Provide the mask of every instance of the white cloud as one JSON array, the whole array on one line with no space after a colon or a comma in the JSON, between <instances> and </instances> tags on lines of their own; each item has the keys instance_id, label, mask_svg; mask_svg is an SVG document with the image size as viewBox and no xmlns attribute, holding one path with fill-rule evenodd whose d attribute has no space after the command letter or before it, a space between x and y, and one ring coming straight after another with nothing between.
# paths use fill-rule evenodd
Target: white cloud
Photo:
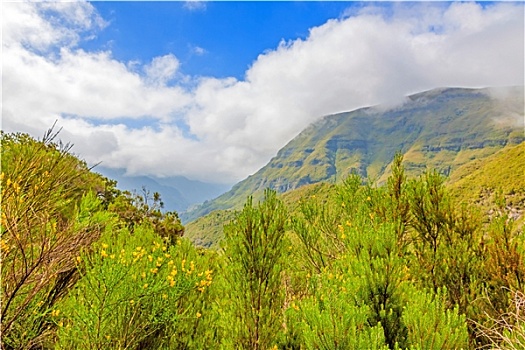
<instances>
[{"instance_id":1,"label":"white cloud","mask_svg":"<svg viewBox=\"0 0 525 350\"><path fill-rule=\"evenodd\" d=\"M230 182L242 179L262 166L283 146L310 123L324 115L380 103L401 101L405 95L441 86L461 86L470 87L524 85L524 33L523 4L501 3L483 5L472 3L445 4L441 3L399 3L387 8L366 6L312 29L307 39L283 42L276 48L261 54L246 73L246 80L205 78L193 78L192 88L182 88L176 84L189 79L179 74L180 62L173 54L153 58L147 65L136 62L120 62L114 59L110 51L88 52L75 48L78 41L104 27L104 22L89 3L72 3L47 9L45 4L11 3L3 11L3 123L6 130L26 131L38 136L57 119L64 128L61 137L76 143L74 150L91 163L102 161L107 167L124 167L132 174L183 175L201 180ZM53 18L68 19L60 22Z\"/></svg>"},{"instance_id":2,"label":"white cloud","mask_svg":"<svg viewBox=\"0 0 525 350\"><path fill-rule=\"evenodd\" d=\"M3 36L2 41L4 48L14 45L22 45L37 50L47 50L51 45L75 46L82 36L90 31L104 28L107 24L96 12L92 6L85 2L38 2L34 3L24 2L3 2L2 23Z\"/></svg>"},{"instance_id":3,"label":"white cloud","mask_svg":"<svg viewBox=\"0 0 525 350\"><path fill-rule=\"evenodd\" d=\"M190 1L185 1L183 7L191 11L201 11L206 9L206 1L192 0L188 0Z\"/></svg>"},{"instance_id":4,"label":"white cloud","mask_svg":"<svg viewBox=\"0 0 525 350\"><path fill-rule=\"evenodd\" d=\"M167 82L173 79L178 69L180 64L177 58L173 54L169 54L164 56L159 57L155 57L150 64L146 65L144 68L148 80L153 84L159 86L165 86Z\"/></svg>"},{"instance_id":5,"label":"white cloud","mask_svg":"<svg viewBox=\"0 0 525 350\"><path fill-rule=\"evenodd\" d=\"M207 49L206 51L204 48L197 46L195 46L191 48L192 53L197 54L195 55L201 56L207 53Z\"/></svg>"}]
</instances>

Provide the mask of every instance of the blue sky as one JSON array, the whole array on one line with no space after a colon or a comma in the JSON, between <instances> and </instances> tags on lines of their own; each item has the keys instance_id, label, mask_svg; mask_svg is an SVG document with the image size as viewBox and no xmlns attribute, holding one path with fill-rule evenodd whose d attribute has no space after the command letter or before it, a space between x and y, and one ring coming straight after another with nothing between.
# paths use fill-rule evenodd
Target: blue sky
<instances>
[{"instance_id":1,"label":"blue sky","mask_svg":"<svg viewBox=\"0 0 525 350\"><path fill-rule=\"evenodd\" d=\"M80 2L2 2L2 129L8 132L25 132L39 138L57 120L63 142L74 143L74 152L91 164L101 163L106 167L125 170L127 174L163 177L180 175L201 181L232 184L252 174L267 163L282 147L311 123L326 115L379 104L393 107L403 103L407 95L439 87L498 87L524 84L524 2L312 2Z\"/></svg>"},{"instance_id":2,"label":"blue sky","mask_svg":"<svg viewBox=\"0 0 525 350\"><path fill-rule=\"evenodd\" d=\"M87 49L110 48L116 59L126 61L148 61L153 57L173 53L181 62L181 72L193 76L211 76L222 78L231 76L242 79L250 64L255 61L258 55L269 49L274 49L283 40L306 39L310 28L324 24L327 20L341 17L349 7L358 7L360 3L334 2L210 2L192 7L183 2L136 2L94 2L93 5L110 26L95 39L85 42L82 46Z\"/></svg>"}]
</instances>

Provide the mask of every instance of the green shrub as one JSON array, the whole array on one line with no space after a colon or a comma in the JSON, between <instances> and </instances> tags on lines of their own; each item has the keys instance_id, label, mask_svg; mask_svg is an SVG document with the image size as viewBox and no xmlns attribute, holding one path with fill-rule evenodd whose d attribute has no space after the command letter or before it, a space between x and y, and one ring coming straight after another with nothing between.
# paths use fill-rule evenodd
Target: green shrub
<instances>
[{"instance_id":1,"label":"green shrub","mask_svg":"<svg viewBox=\"0 0 525 350\"><path fill-rule=\"evenodd\" d=\"M410 349L430 350L435 349L467 349L469 344L466 317L458 313L458 308L450 309L446 309L447 289L440 289L437 294L431 292L427 292L414 290L409 295L409 300L403 312L402 319L408 330L408 342L410 345Z\"/></svg>"},{"instance_id":2,"label":"green shrub","mask_svg":"<svg viewBox=\"0 0 525 350\"><path fill-rule=\"evenodd\" d=\"M187 255L181 248L183 242L168 249L162 240L147 227L137 226L132 236L125 231L110 232L101 239L93 253L85 253L78 257L79 264L85 265L82 277L66 299L54 310L56 323L59 327L58 333L57 347L65 349L93 349L154 348L169 347L182 340L172 336L188 325L196 325L203 312L195 309L191 304L185 302L190 294L197 296L205 294L213 279L212 272L196 265L195 261L186 260Z\"/></svg>"}]
</instances>

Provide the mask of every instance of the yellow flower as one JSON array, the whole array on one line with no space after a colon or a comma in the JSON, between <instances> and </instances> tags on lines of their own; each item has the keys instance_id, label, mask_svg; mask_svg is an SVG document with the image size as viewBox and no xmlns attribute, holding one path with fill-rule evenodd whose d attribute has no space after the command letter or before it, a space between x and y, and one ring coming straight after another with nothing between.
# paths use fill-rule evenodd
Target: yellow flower
<instances>
[{"instance_id":1,"label":"yellow flower","mask_svg":"<svg viewBox=\"0 0 525 350\"><path fill-rule=\"evenodd\" d=\"M136 302L134 300L130 300L130 304L132 305Z\"/></svg>"},{"instance_id":2,"label":"yellow flower","mask_svg":"<svg viewBox=\"0 0 525 350\"><path fill-rule=\"evenodd\" d=\"M147 283L143 285L144 290L145 289L149 286L148 285Z\"/></svg>"},{"instance_id":3,"label":"yellow flower","mask_svg":"<svg viewBox=\"0 0 525 350\"><path fill-rule=\"evenodd\" d=\"M104 250L101 251L101 256L103 257L107 257L108 255L106 251Z\"/></svg>"},{"instance_id":4,"label":"yellow flower","mask_svg":"<svg viewBox=\"0 0 525 350\"><path fill-rule=\"evenodd\" d=\"M164 293L162 296L163 299L167 299L168 297L168 295Z\"/></svg>"},{"instance_id":5,"label":"yellow flower","mask_svg":"<svg viewBox=\"0 0 525 350\"><path fill-rule=\"evenodd\" d=\"M81 261L81 257L79 256L77 256L76 259L79 264Z\"/></svg>"},{"instance_id":6,"label":"yellow flower","mask_svg":"<svg viewBox=\"0 0 525 350\"><path fill-rule=\"evenodd\" d=\"M108 245L104 243L103 242L102 247L103 249L107 249L108 247Z\"/></svg>"},{"instance_id":7,"label":"yellow flower","mask_svg":"<svg viewBox=\"0 0 525 350\"><path fill-rule=\"evenodd\" d=\"M202 316L200 312L197 312L196 315L197 318L200 318Z\"/></svg>"},{"instance_id":8,"label":"yellow flower","mask_svg":"<svg viewBox=\"0 0 525 350\"><path fill-rule=\"evenodd\" d=\"M60 314L60 310L58 309L56 309L52 311L51 314L52 317L56 317Z\"/></svg>"},{"instance_id":9,"label":"yellow flower","mask_svg":"<svg viewBox=\"0 0 525 350\"><path fill-rule=\"evenodd\" d=\"M158 269L156 268L152 268L154 269L150 269L150 271L152 274L156 274L158 271Z\"/></svg>"},{"instance_id":10,"label":"yellow flower","mask_svg":"<svg viewBox=\"0 0 525 350\"><path fill-rule=\"evenodd\" d=\"M7 244L5 239L0 239L0 250L5 253L8 253L10 249L9 245Z\"/></svg>"}]
</instances>

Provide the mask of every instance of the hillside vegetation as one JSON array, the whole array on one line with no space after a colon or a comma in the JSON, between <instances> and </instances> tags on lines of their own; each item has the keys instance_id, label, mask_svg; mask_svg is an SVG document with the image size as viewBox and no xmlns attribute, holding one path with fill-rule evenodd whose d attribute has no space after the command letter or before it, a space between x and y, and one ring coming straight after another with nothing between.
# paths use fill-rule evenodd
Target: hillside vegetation
<instances>
[{"instance_id":1,"label":"hillside vegetation","mask_svg":"<svg viewBox=\"0 0 525 350\"><path fill-rule=\"evenodd\" d=\"M504 200L507 209L511 211L513 216L521 216L525 207L525 142L515 146L509 146L483 160L475 160L461 167L452 173L448 181L453 194L463 203L476 204L486 211L494 210L494 203Z\"/></svg>"},{"instance_id":2,"label":"hillside vegetation","mask_svg":"<svg viewBox=\"0 0 525 350\"><path fill-rule=\"evenodd\" d=\"M487 217L491 215L502 207L509 216L516 220L515 229L521 228L525 220L525 157L525 141L518 145L509 145L494 154L482 159L475 159L456 169L446 179L445 185L450 191L452 199L459 205L468 205L476 207ZM224 236L223 228L234 216L235 210L219 210L199 218L186 225L186 231L185 236L198 246L217 249L221 240ZM321 182L296 189L282 194L282 200L293 213L297 208L297 204L303 199L312 196L322 202L326 201L327 196L334 190L335 185ZM417 178L413 174L410 178ZM407 161L402 162L405 166Z\"/></svg>"},{"instance_id":3,"label":"hillside vegetation","mask_svg":"<svg viewBox=\"0 0 525 350\"><path fill-rule=\"evenodd\" d=\"M229 223L236 217L237 211L233 209L227 210L216 210L185 225L185 233L184 237L188 239L195 245L199 247L216 249L220 249L220 242L224 237L224 225ZM333 184L320 182L315 184L307 185L283 194L281 198L289 210L293 211L297 209L301 199L313 196L318 198L322 202L327 200L335 188Z\"/></svg>"},{"instance_id":4,"label":"hillside vegetation","mask_svg":"<svg viewBox=\"0 0 525 350\"><path fill-rule=\"evenodd\" d=\"M418 176L428 169L434 169L445 175L474 159L480 159L495 153L506 145L518 144L525 140L523 129L524 117L523 113L524 97L523 87L507 88L503 97L494 98L494 89L463 89L457 88L437 89L409 96L404 103L395 107L383 106L371 107L325 117L307 128L280 150L270 162L256 173L234 186L230 191L182 215L183 222L189 222L214 210L241 208L247 196L253 196L257 200L261 200L264 188L271 188L279 192L286 192L308 184L320 182L339 183L352 173L384 183L389 174L390 164L396 151L404 153L406 171L409 176Z\"/></svg>"},{"instance_id":5,"label":"hillside vegetation","mask_svg":"<svg viewBox=\"0 0 525 350\"><path fill-rule=\"evenodd\" d=\"M525 337L525 282L525 237L506 210L513 198L496 199L496 210L486 217L468 203L459 206L445 185L445 179L433 169L408 180L399 154L395 158L383 187L354 174L336 185L314 185L284 197L267 188L261 202L248 198L242 210L229 214L220 251L197 249L185 237L176 213L161 213L159 193L135 195L116 190L114 182L91 172L84 163L69 153L69 147L54 142L51 132L41 142L24 135L2 135L1 192L1 255L2 260L1 349L401 349L428 349L523 348ZM509 161L524 162L523 157Z\"/></svg>"}]
</instances>

